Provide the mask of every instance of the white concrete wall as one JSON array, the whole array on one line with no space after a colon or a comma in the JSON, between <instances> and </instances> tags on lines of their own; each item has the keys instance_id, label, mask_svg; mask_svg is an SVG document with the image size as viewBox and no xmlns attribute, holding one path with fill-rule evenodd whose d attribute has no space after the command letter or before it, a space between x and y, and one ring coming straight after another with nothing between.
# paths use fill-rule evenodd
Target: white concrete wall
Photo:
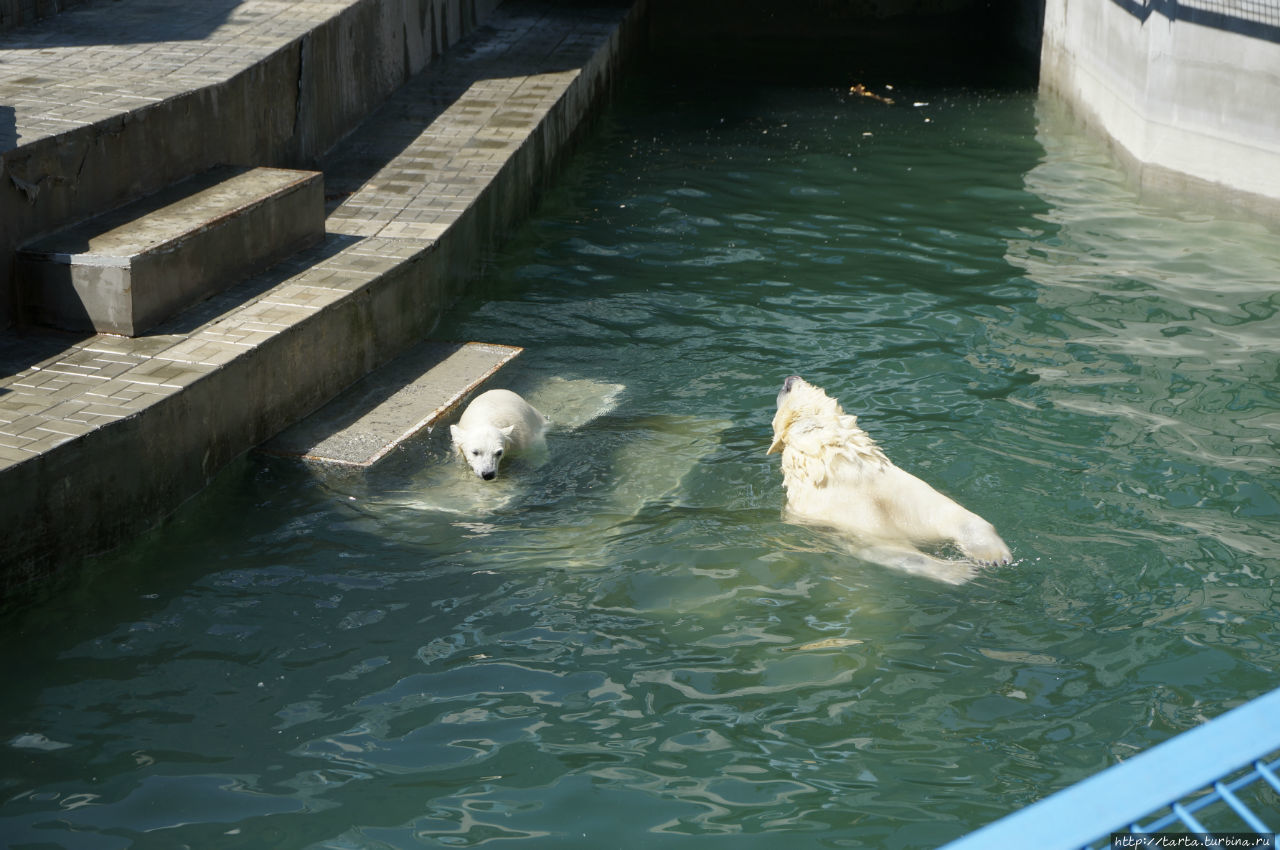
<instances>
[{"instance_id":1,"label":"white concrete wall","mask_svg":"<svg viewBox=\"0 0 1280 850\"><path fill-rule=\"evenodd\" d=\"M1100 126L1139 166L1144 184L1210 183L1238 192L1280 201L1280 44L1265 37L1253 37L1183 20L1172 20L1152 10L1144 21L1110 0L1046 0L1041 66L1041 89L1061 96L1084 121Z\"/></svg>"}]
</instances>

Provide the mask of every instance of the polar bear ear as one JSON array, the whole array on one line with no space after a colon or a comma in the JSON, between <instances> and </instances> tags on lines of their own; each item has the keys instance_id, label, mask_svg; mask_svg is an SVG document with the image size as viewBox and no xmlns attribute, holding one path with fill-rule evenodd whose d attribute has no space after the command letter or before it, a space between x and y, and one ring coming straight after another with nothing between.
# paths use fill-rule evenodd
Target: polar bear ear
<instances>
[{"instance_id":1,"label":"polar bear ear","mask_svg":"<svg viewBox=\"0 0 1280 850\"><path fill-rule=\"evenodd\" d=\"M453 443L460 446L463 441L463 437L464 433L458 425L450 425L450 433Z\"/></svg>"},{"instance_id":2,"label":"polar bear ear","mask_svg":"<svg viewBox=\"0 0 1280 850\"><path fill-rule=\"evenodd\" d=\"M502 427L499 429L504 437L510 437L513 433L515 429L515 424Z\"/></svg>"},{"instance_id":3,"label":"polar bear ear","mask_svg":"<svg viewBox=\"0 0 1280 850\"><path fill-rule=\"evenodd\" d=\"M780 409L775 415L772 421L773 439L765 455L781 452L787 440L787 436L796 418L793 411Z\"/></svg>"}]
</instances>

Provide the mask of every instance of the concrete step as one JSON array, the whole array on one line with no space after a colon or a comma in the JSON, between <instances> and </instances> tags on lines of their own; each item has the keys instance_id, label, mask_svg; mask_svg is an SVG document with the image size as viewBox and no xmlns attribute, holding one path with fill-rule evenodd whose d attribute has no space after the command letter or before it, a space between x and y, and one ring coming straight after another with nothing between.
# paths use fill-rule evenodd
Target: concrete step
<instances>
[{"instance_id":1,"label":"concrete step","mask_svg":"<svg viewBox=\"0 0 1280 850\"><path fill-rule=\"evenodd\" d=\"M402 442L439 421L489 377L523 350L519 347L473 342L463 344L431 342L422 344L369 375L315 413L260 446L265 453L353 467L371 467Z\"/></svg>"},{"instance_id":2,"label":"concrete step","mask_svg":"<svg viewBox=\"0 0 1280 850\"><path fill-rule=\"evenodd\" d=\"M222 168L185 180L163 191L23 246L18 255L15 274L30 319L67 329L137 337L164 319L324 238L323 176L318 172L268 168Z\"/></svg>"},{"instance_id":3,"label":"concrete step","mask_svg":"<svg viewBox=\"0 0 1280 850\"><path fill-rule=\"evenodd\" d=\"M481 25L499 5L498 0L240 0L160 5L154 0L85 0L34 24L0 35L0 329L20 321L13 267L17 249L25 243L221 164L314 168L315 160L350 132L407 79L425 69L451 45ZM0 0L0 18L6 4L30 5L36 0Z\"/></svg>"}]
</instances>

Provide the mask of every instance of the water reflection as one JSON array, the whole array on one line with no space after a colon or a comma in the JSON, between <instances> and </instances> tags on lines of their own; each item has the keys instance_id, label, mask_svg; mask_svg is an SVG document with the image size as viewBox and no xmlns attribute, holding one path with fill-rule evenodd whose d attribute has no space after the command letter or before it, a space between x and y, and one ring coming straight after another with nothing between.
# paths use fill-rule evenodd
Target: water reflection
<instances>
[{"instance_id":1,"label":"water reflection","mask_svg":"<svg viewBox=\"0 0 1280 850\"><path fill-rule=\"evenodd\" d=\"M672 113L671 91L652 80L619 104L543 208L440 329L442 337L522 344L526 352L505 374L528 391L567 377L589 403L600 387L623 387L609 407L548 438L550 455L485 486L450 461L444 429L408 446L367 477L324 476L276 459L247 458L158 533L106 563L81 591L7 626L0 698L0 832L18 842L88 848L214 846L379 850L518 839L532 846L776 847L778 842L931 848L1271 688L1280 656L1280 568L1276 540L1274 298L1264 285L1278 249L1251 225L1144 206L1096 143L1039 115L1029 93L937 91L901 98L933 103L927 125L916 108L845 102L831 92L678 92L691 107ZM815 531L784 523L777 461L765 455L778 381L800 370L830 388L897 462L995 522L1020 559L957 588L865 563Z\"/></svg>"},{"instance_id":2,"label":"water reflection","mask_svg":"<svg viewBox=\"0 0 1280 850\"><path fill-rule=\"evenodd\" d=\"M1158 526L1212 538L1246 554L1274 559L1280 552L1277 540L1239 517L1277 514L1277 494L1267 480L1274 471L1280 415L1280 387L1273 341L1280 333L1273 273L1280 261L1274 238L1260 225L1146 206L1121 176L1101 143L1076 128L1056 104L1043 103L1037 137L1046 150L1045 160L1026 174L1026 187L1049 204L1042 229L1010 241L1006 257L1037 284L1038 311L1019 314L991 330L997 349L1038 378L1033 390L1016 400L1036 408L1046 405L1092 422L1108 452L1093 467L1122 461L1144 469L1137 479L1117 482L1105 499L1115 511L1145 517Z\"/></svg>"}]
</instances>

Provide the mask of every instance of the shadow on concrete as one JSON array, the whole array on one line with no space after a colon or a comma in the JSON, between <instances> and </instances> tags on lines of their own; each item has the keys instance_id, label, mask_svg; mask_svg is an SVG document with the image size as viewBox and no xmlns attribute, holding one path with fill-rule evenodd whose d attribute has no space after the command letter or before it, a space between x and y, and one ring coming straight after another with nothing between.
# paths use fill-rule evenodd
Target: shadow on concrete
<instances>
[{"instance_id":1,"label":"shadow on concrete","mask_svg":"<svg viewBox=\"0 0 1280 850\"><path fill-rule=\"evenodd\" d=\"M243 281L238 282L198 303L136 337L140 354L156 351L157 338L187 335L265 293L281 283L338 254L360 241L359 237L329 234L323 241L294 255ZM0 331L0 377L10 376L48 361L63 357L78 344L93 338L95 334L90 331L69 331L38 325L27 325ZM11 391L0 387L0 394Z\"/></svg>"},{"instance_id":2,"label":"shadow on concrete","mask_svg":"<svg viewBox=\"0 0 1280 850\"><path fill-rule=\"evenodd\" d=\"M580 69L596 51L588 38L575 50L561 44L550 44L543 50L510 50L512 41L525 37L536 38L540 32L563 32L567 28L551 24L556 18L573 19L583 13L572 1L549 5L509 0L503 5L500 23L483 23L396 90L391 97L363 121L357 129L323 155L317 167L325 173L327 212L331 212L345 197L357 191L408 147L473 85L484 80L528 77ZM612 3L620 9L628 8L633 0L600 0L595 7ZM496 62L494 53L503 55Z\"/></svg>"},{"instance_id":3,"label":"shadow on concrete","mask_svg":"<svg viewBox=\"0 0 1280 850\"><path fill-rule=\"evenodd\" d=\"M0 105L0 151L7 151L16 147L19 134L17 130L15 109L11 106Z\"/></svg>"},{"instance_id":4,"label":"shadow on concrete","mask_svg":"<svg viewBox=\"0 0 1280 850\"><path fill-rule=\"evenodd\" d=\"M431 413L433 404L448 399L436 397L429 406L409 405L416 412L406 420L392 415L395 411L385 406L428 372L437 368L467 347L464 343L424 341L353 384L320 409L259 446L256 450L268 455L336 464L350 471L369 468L392 447L408 437L404 432L414 421L421 421L423 414ZM357 424L378 408L385 408L378 424L359 429ZM387 429L388 420L403 427Z\"/></svg>"},{"instance_id":5,"label":"shadow on concrete","mask_svg":"<svg viewBox=\"0 0 1280 850\"><path fill-rule=\"evenodd\" d=\"M11 328L0 332L0 376L6 377L14 375L46 361L64 356L79 343L91 338L94 334L79 332L68 332L42 328L16 329ZM12 391L11 387L0 392Z\"/></svg>"},{"instance_id":6,"label":"shadow on concrete","mask_svg":"<svg viewBox=\"0 0 1280 850\"><path fill-rule=\"evenodd\" d=\"M44 49L58 47L201 40L205 38L229 19L242 0L201 0L176 7L172 0L89 0L43 20L0 34L0 49Z\"/></svg>"},{"instance_id":7,"label":"shadow on concrete","mask_svg":"<svg viewBox=\"0 0 1280 850\"><path fill-rule=\"evenodd\" d=\"M1111 0L1118 6L1144 23L1153 14L1159 14L1170 20L1200 25L1274 43L1280 43L1280 4L1274 0L1263 0L1250 4L1242 4L1227 0Z\"/></svg>"},{"instance_id":8,"label":"shadow on concrete","mask_svg":"<svg viewBox=\"0 0 1280 850\"><path fill-rule=\"evenodd\" d=\"M362 239L358 237L329 233L322 241L291 256L244 280L236 283L146 331L139 338L172 335L189 335L201 327L266 293L275 287L341 253Z\"/></svg>"}]
</instances>

